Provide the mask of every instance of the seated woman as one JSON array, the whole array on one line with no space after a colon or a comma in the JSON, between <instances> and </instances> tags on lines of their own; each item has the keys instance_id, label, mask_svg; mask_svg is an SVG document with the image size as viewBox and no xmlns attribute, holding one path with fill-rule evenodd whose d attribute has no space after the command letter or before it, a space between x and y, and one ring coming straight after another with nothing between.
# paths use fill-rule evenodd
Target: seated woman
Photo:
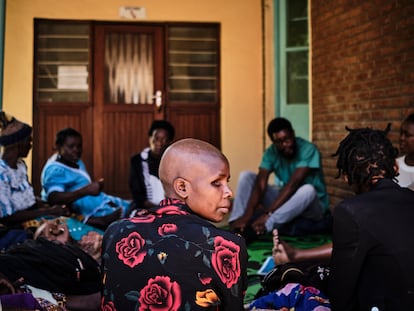
<instances>
[{"instance_id":1,"label":"seated woman","mask_svg":"<svg viewBox=\"0 0 414 311\"><path fill-rule=\"evenodd\" d=\"M149 142L149 147L147 147L141 152L131 157L130 164L129 186L133 199L134 205L137 210L144 209L149 209L157 206L159 202L165 198L164 191L158 174L161 157L164 151L174 139L175 131L174 127L167 120L154 120L148 132Z\"/></svg>"},{"instance_id":2,"label":"seated woman","mask_svg":"<svg viewBox=\"0 0 414 311\"><path fill-rule=\"evenodd\" d=\"M25 223L36 218L47 215L52 216L56 216L69 215L69 210L63 205L58 205L50 206L34 196L33 188L28 179L26 165L23 159L27 156L32 147L32 127L1 111L0 114L0 145L2 148L2 155L0 161L0 222L8 227L19 228L25 227Z\"/></svg>"},{"instance_id":3,"label":"seated woman","mask_svg":"<svg viewBox=\"0 0 414 311\"><path fill-rule=\"evenodd\" d=\"M102 191L103 185L103 179L96 181L92 181L81 158L82 150L82 137L80 133L70 127L57 132L55 145L58 152L48 160L43 169L41 175L42 191L42 198L53 204L65 204L70 205L73 210L84 217L84 222L88 221L91 217L107 217L105 222L92 223L88 222L90 224L104 229L110 223L115 220L126 215L130 205L130 201L106 194Z\"/></svg>"},{"instance_id":4,"label":"seated woman","mask_svg":"<svg viewBox=\"0 0 414 311\"><path fill-rule=\"evenodd\" d=\"M399 185L403 187L407 187L414 191L414 113L411 113L406 117L402 123L400 130L399 146L400 148L401 156L397 158L397 162L399 167L399 174L396 178Z\"/></svg>"}]
</instances>

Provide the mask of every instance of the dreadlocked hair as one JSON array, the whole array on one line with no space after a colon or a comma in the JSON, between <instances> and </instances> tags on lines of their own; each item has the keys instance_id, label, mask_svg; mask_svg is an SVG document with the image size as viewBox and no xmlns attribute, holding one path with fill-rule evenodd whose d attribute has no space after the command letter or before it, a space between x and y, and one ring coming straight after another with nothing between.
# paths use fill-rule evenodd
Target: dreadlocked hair
<instances>
[{"instance_id":1,"label":"dreadlocked hair","mask_svg":"<svg viewBox=\"0 0 414 311\"><path fill-rule=\"evenodd\" d=\"M349 133L346 138L341 141L337 150L332 156L338 156L336 166L338 170L337 178L343 175L347 175L349 185L355 184L360 185L369 184L374 180L381 178L395 179L397 173L394 168L396 158L399 151L395 148L387 137L387 135L391 128L391 123L388 124L385 130L376 130L369 128L362 128L352 129L345 127Z\"/></svg>"}]
</instances>

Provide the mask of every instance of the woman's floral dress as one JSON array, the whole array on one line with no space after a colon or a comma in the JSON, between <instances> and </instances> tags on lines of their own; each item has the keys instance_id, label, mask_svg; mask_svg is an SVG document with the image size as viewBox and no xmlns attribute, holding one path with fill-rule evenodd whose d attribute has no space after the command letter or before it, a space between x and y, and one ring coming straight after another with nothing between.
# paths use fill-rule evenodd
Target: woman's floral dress
<instances>
[{"instance_id":1,"label":"woman's floral dress","mask_svg":"<svg viewBox=\"0 0 414 311\"><path fill-rule=\"evenodd\" d=\"M118 221L110 226L105 233L103 241L102 259L103 263L103 287L102 310L112 311L145 310L170 311L179 310L243 310L243 298L247 285L246 267L247 263L247 252L244 240L240 236L217 228L211 223L195 214L181 201L168 199L161 202L159 207L143 215Z\"/></svg>"}]
</instances>

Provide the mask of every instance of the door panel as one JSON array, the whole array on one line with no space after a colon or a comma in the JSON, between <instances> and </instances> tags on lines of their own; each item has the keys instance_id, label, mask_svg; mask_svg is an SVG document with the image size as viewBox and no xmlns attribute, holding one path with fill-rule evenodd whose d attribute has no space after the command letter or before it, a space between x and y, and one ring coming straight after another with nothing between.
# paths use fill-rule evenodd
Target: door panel
<instances>
[{"instance_id":1,"label":"door panel","mask_svg":"<svg viewBox=\"0 0 414 311\"><path fill-rule=\"evenodd\" d=\"M177 138L191 137L205 140L220 148L221 144L220 133L220 59L220 28L218 24L180 24L168 24L167 31L168 35L167 40L168 47L167 64L167 91L166 116L176 128Z\"/></svg>"},{"instance_id":2,"label":"door panel","mask_svg":"<svg viewBox=\"0 0 414 311\"><path fill-rule=\"evenodd\" d=\"M104 113L103 120L104 126L102 131L104 144L100 149L102 153L103 170L101 175L105 180L105 189L110 189L111 193L115 193L122 197L127 198L131 197L128 185L128 180L130 157L135 154L141 151L144 147L148 145L148 139L147 132L153 119L153 111L136 113L132 113L127 111L117 111L115 112L108 112Z\"/></svg>"},{"instance_id":3,"label":"door panel","mask_svg":"<svg viewBox=\"0 0 414 311\"><path fill-rule=\"evenodd\" d=\"M96 150L93 163L95 172L105 179L105 189L124 198L130 198L130 193L128 185L129 163L130 157L148 145L148 138L147 131L153 119L164 118L163 107L155 106L154 94L156 89L164 93L163 72L163 28L159 26L115 25L96 24L95 29L95 39L94 48L95 52L94 71L95 80L94 89L94 149Z\"/></svg>"},{"instance_id":4,"label":"door panel","mask_svg":"<svg viewBox=\"0 0 414 311\"><path fill-rule=\"evenodd\" d=\"M204 140L218 147L220 146L220 139L219 135L220 119L216 107L208 104L198 104L197 106L179 105L169 105L173 107L167 107L168 120L173 124L176 130L176 139L187 138L191 137Z\"/></svg>"}]
</instances>

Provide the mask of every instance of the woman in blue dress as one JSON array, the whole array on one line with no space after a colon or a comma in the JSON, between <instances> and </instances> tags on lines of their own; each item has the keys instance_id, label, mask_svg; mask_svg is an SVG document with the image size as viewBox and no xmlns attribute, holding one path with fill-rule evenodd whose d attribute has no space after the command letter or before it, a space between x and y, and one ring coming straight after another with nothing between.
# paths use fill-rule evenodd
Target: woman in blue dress
<instances>
[{"instance_id":1,"label":"woman in blue dress","mask_svg":"<svg viewBox=\"0 0 414 311\"><path fill-rule=\"evenodd\" d=\"M57 153L50 158L45 165L42 171L41 177L42 189L42 198L53 204L65 204L71 207L72 210L83 217L83 221L95 226L104 228L111 222L126 215L130 205L130 201L109 195L102 191L103 185L103 179L96 181L92 181L81 158L82 150L82 137L80 133L71 128L66 128L58 132L56 136L56 143ZM97 217L100 220L104 219L108 220L94 224L90 222Z\"/></svg>"}]
</instances>

